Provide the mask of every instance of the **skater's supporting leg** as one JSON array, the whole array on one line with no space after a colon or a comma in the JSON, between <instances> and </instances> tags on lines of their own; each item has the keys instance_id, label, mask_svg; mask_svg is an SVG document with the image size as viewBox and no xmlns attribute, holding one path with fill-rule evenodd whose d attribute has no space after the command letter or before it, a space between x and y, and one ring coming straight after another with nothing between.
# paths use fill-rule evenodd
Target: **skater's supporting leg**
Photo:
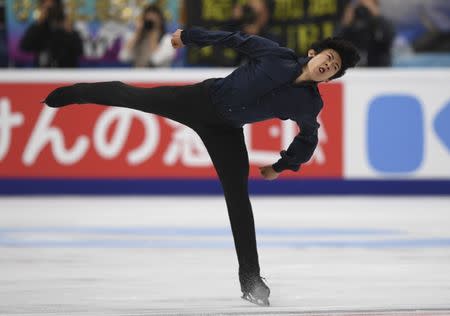
<instances>
[{"instance_id":1,"label":"skater's supporting leg","mask_svg":"<svg viewBox=\"0 0 450 316\"><path fill-rule=\"evenodd\" d=\"M196 107L201 103L209 102L206 87L204 83L186 86L166 86L151 88L143 88L131 86L118 81L110 82L84 83L79 83L69 86L59 88L53 91L43 102L52 107L59 107L71 104L84 104L91 103L95 104L130 108L159 115L176 120L183 123L188 123L196 119Z\"/></svg>"},{"instance_id":2,"label":"skater's supporting leg","mask_svg":"<svg viewBox=\"0 0 450 316\"><path fill-rule=\"evenodd\" d=\"M260 270L257 251L255 230L253 214L249 198L248 189L249 162L242 128L238 129L229 127L215 128L203 128L196 129L202 139L210 155L219 177L224 191L231 226L239 263L239 277L243 298L259 305L268 306L269 302L268 298L270 294L270 290L260 277Z\"/></svg>"},{"instance_id":3,"label":"skater's supporting leg","mask_svg":"<svg viewBox=\"0 0 450 316\"><path fill-rule=\"evenodd\" d=\"M239 263L239 268L241 279L247 275L259 276L260 270L257 251L254 221L251 204L249 199L248 190L249 161L242 128L225 128L209 128L197 131L205 144L221 182L225 196L230 221Z\"/></svg>"}]
</instances>

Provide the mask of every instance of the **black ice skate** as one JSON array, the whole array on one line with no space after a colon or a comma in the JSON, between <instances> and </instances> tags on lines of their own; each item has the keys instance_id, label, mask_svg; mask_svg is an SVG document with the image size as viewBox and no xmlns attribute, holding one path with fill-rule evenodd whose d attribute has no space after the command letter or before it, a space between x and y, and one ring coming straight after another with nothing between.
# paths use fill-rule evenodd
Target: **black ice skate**
<instances>
[{"instance_id":1,"label":"black ice skate","mask_svg":"<svg viewBox=\"0 0 450 316\"><path fill-rule=\"evenodd\" d=\"M61 87L54 90L43 100L40 102L52 107L56 108L71 104L78 103L78 89L83 84L76 84L69 86Z\"/></svg>"},{"instance_id":2,"label":"black ice skate","mask_svg":"<svg viewBox=\"0 0 450 316\"><path fill-rule=\"evenodd\" d=\"M243 299L260 306L271 306L268 298L270 294L270 290L268 286L264 282L260 276L254 277L240 277L241 283L241 290L243 294L242 299Z\"/></svg>"}]
</instances>

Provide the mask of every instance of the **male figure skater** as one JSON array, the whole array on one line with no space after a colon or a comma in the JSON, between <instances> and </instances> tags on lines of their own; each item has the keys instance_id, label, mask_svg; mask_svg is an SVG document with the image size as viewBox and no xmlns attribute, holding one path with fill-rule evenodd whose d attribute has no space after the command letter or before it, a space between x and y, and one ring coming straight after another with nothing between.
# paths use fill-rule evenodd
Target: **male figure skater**
<instances>
[{"instance_id":1,"label":"male figure skater","mask_svg":"<svg viewBox=\"0 0 450 316\"><path fill-rule=\"evenodd\" d=\"M313 45L306 58L299 58L293 51L267 39L238 32L208 31L202 29L176 30L172 38L173 48L180 48L186 45L221 45L232 48L248 55L250 61L236 69L225 78L210 79L193 85L183 86L164 86L153 88L142 88L130 86L118 81L93 83L79 83L54 90L43 102L51 107L60 107L71 104L84 104L89 103L130 108L159 115L179 122L193 129L201 138L211 158L223 188L239 264L239 277L243 298L259 305L268 306L270 290L261 278L257 251L254 222L248 191L249 160L244 140L243 125L273 118L296 120L301 130L287 150L281 152L281 158L272 165L261 167L260 172L265 179L273 180L284 170L299 170L300 165L310 159L318 142L317 132L319 127L316 118L322 108L322 100L316 84L342 76L347 68L355 66L359 57L354 45L339 39L327 39Z\"/></svg>"}]
</instances>

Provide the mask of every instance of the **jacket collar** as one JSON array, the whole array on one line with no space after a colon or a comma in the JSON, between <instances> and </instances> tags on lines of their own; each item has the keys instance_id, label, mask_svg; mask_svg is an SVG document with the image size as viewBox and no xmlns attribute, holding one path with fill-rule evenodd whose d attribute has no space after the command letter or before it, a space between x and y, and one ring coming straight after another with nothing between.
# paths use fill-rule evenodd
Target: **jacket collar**
<instances>
[{"instance_id":1,"label":"jacket collar","mask_svg":"<svg viewBox=\"0 0 450 316\"><path fill-rule=\"evenodd\" d=\"M295 83L295 79L296 79L301 75L303 67L313 58L311 57L307 57L301 56L297 58L297 61L299 65L299 68L298 73L293 80L292 83L293 86L296 87L307 85L317 86L317 82L313 81L305 81L301 83Z\"/></svg>"},{"instance_id":2,"label":"jacket collar","mask_svg":"<svg viewBox=\"0 0 450 316\"><path fill-rule=\"evenodd\" d=\"M313 57L307 57L301 56L297 58L297 61L302 67L308 63L312 58Z\"/></svg>"}]
</instances>

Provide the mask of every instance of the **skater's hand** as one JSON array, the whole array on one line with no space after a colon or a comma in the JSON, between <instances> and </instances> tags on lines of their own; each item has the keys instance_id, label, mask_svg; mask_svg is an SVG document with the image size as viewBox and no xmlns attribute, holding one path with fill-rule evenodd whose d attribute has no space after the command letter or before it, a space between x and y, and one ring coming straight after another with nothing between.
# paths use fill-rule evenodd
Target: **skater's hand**
<instances>
[{"instance_id":1,"label":"skater's hand","mask_svg":"<svg viewBox=\"0 0 450 316\"><path fill-rule=\"evenodd\" d=\"M184 45L181 39L181 34L182 30L181 29L177 29L172 35L171 43L173 47L173 48L178 49L178 48L182 48Z\"/></svg>"},{"instance_id":2,"label":"skater's hand","mask_svg":"<svg viewBox=\"0 0 450 316\"><path fill-rule=\"evenodd\" d=\"M260 172L263 177L267 180L272 180L276 179L279 175L279 173L274 170L271 165L268 166L260 167Z\"/></svg>"}]
</instances>

